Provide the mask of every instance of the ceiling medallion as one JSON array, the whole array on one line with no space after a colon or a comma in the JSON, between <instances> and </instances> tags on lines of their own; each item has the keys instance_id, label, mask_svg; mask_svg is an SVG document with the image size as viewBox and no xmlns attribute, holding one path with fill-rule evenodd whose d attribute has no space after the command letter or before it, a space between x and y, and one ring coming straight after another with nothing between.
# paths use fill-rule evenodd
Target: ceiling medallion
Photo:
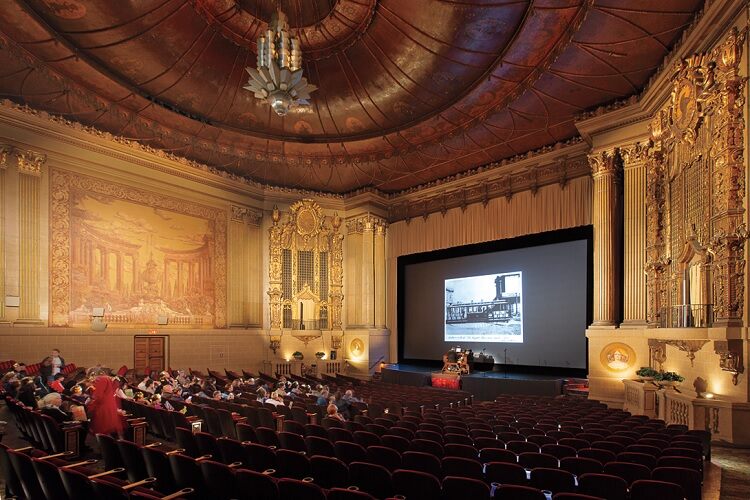
<instances>
[{"instance_id":1,"label":"ceiling medallion","mask_svg":"<svg viewBox=\"0 0 750 500\"><path fill-rule=\"evenodd\" d=\"M310 93L316 90L316 86L308 83L307 79L302 76L302 58L299 39L290 35L287 17L278 6L277 11L272 17L267 30L258 37L257 44L257 69L247 67L246 71L250 74L247 84L244 88L254 93L256 98L268 102L277 115L284 116L292 109L309 105Z\"/></svg>"}]
</instances>

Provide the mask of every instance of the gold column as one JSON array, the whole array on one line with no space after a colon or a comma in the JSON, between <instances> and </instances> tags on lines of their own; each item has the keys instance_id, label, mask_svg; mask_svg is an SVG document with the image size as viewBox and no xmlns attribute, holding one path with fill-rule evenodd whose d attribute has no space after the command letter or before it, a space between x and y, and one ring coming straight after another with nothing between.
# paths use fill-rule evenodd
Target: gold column
<instances>
[{"instance_id":1,"label":"gold column","mask_svg":"<svg viewBox=\"0 0 750 500\"><path fill-rule=\"evenodd\" d=\"M619 269L621 260L620 235L622 221L621 162L617 150L608 150L589 155L594 184L594 210L593 214L594 236L594 314L592 327L614 328L618 321L620 290Z\"/></svg>"},{"instance_id":2,"label":"gold column","mask_svg":"<svg viewBox=\"0 0 750 500\"><path fill-rule=\"evenodd\" d=\"M46 157L30 151L17 152L17 164L19 175L19 257L19 292L20 306L18 323L41 324L39 296L40 286L40 189L42 169Z\"/></svg>"},{"instance_id":3,"label":"gold column","mask_svg":"<svg viewBox=\"0 0 750 500\"><path fill-rule=\"evenodd\" d=\"M262 219L262 212L253 212L249 218L247 235L249 248L248 259L248 312L248 325L261 327L263 323L263 307L262 250L263 240L260 226Z\"/></svg>"},{"instance_id":4,"label":"gold column","mask_svg":"<svg viewBox=\"0 0 750 500\"><path fill-rule=\"evenodd\" d=\"M5 171L7 167L8 156L11 150L10 146L4 145L0 145L0 323L4 322L5 314L5 299L6 295L5 290L5 240L4 236L6 232L5 217L5 203L6 199L5 192Z\"/></svg>"},{"instance_id":5,"label":"gold column","mask_svg":"<svg viewBox=\"0 0 750 500\"><path fill-rule=\"evenodd\" d=\"M646 184L646 147L642 144L637 144L620 149L620 154L623 160L624 178L624 277L624 303L623 326L636 326L641 327L646 325L646 286L645 263L646 235L646 211L645 206Z\"/></svg>"},{"instance_id":6,"label":"gold column","mask_svg":"<svg viewBox=\"0 0 750 500\"><path fill-rule=\"evenodd\" d=\"M385 328L386 324L386 310L387 306L386 301L386 240L385 242L387 224L382 220L375 225L374 250L374 261L375 279L374 288L375 294L374 298L375 318L375 328Z\"/></svg>"}]
</instances>

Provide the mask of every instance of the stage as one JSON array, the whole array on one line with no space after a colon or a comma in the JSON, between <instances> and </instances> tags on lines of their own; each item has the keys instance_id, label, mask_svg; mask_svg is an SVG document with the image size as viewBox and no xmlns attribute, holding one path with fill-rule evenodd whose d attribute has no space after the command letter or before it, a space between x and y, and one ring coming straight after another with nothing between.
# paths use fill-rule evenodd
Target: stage
<instances>
[{"instance_id":1,"label":"stage","mask_svg":"<svg viewBox=\"0 0 750 500\"><path fill-rule=\"evenodd\" d=\"M525 373L517 370L511 373L505 373L501 371L485 372L479 372L461 376L462 389L474 395L475 400L485 401L494 400L496 396L503 394L523 394L547 396L554 396L562 394L562 386L567 376L550 374L541 374ZM441 370L435 367L409 364L391 364L383 368L381 373L383 382L396 384L418 386L431 386L431 373Z\"/></svg>"}]
</instances>

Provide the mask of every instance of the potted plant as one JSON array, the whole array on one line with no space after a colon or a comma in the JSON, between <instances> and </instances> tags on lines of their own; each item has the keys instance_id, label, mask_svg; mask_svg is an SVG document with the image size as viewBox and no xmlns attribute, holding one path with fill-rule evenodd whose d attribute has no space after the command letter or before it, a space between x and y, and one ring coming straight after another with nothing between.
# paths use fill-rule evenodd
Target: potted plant
<instances>
[{"instance_id":1,"label":"potted plant","mask_svg":"<svg viewBox=\"0 0 750 500\"><path fill-rule=\"evenodd\" d=\"M684 381L684 377L681 376L675 372L661 372L656 375L655 379L661 386L672 387Z\"/></svg>"},{"instance_id":2,"label":"potted plant","mask_svg":"<svg viewBox=\"0 0 750 500\"><path fill-rule=\"evenodd\" d=\"M315 353L316 358L322 360L326 355L324 352L320 351L319 351Z\"/></svg>"},{"instance_id":3,"label":"potted plant","mask_svg":"<svg viewBox=\"0 0 750 500\"><path fill-rule=\"evenodd\" d=\"M300 351L295 351L292 355L292 357L298 361L299 361L303 360L304 356Z\"/></svg>"},{"instance_id":4,"label":"potted plant","mask_svg":"<svg viewBox=\"0 0 750 500\"><path fill-rule=\"evenodd\" d=\"M659 372L650 367L642 367L636 371L636 374L640 380L645 381L653 381Z\"/></svg>"}]
</instances>

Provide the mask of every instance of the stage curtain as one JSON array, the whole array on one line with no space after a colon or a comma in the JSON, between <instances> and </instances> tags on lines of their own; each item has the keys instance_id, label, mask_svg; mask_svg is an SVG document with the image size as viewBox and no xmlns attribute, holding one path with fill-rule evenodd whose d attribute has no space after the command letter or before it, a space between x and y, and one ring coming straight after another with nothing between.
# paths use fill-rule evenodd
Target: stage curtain
<instances>
[{"instance_id":1,"label":"stage curtain","mask_svg":"<svg viewBox=\"0 0 750 500\"><path fill-rule=\"evenodd\" d=\"M537 233L592 224L592 179L588 176L571 179L564 188L557 184L541 187L534 195L530 190L514 194L510 201L503 197L490 200L485 208L481 202L467 206L465 210L458 208L448 210L444 216L440 212L429 215L426 220L422 217L413 218L408 224L404 221L397 222L389 226L387 235L388 261L388 325L391 331L391 358L395 360L397 328L396 322L397 262L398 256Z\"/></svg>"}]
</instances>

